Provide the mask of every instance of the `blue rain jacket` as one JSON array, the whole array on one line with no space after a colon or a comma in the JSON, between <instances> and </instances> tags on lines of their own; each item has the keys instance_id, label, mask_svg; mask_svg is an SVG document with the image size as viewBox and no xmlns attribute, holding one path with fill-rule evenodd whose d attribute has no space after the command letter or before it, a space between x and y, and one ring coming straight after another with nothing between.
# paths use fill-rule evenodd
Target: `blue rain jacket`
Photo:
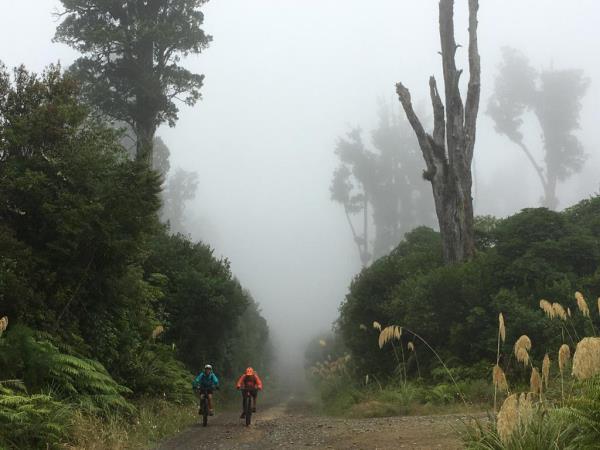
<instances>
[{"instance_id":1,"label":"blue rain jacket","mask_svg":"<svg viewBox=\"0 0 600 450\"><path fill-rule=\"evenodd\" d=\"M211 371L210 375L206 376L205 372L203 371L196 377L192 383L192 388L207 389L213 389L219 386L219 381L215 374Z\"/></svg>"}]
</instances>

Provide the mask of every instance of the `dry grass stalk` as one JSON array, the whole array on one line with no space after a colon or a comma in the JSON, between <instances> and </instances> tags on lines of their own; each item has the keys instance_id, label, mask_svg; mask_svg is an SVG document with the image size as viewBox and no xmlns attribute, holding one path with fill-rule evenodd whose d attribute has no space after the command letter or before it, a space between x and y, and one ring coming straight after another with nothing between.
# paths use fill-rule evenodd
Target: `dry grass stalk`
<instances>
[{"instance_id":1,"label":"dry grass stalk","mask_svg":"<svg viewBox=\"0 0 600 450\"><path fill-rule=\"evenodd\" d=\"M589 308L585 299L581 293L576 291L575 296L577 303L577 305L581 313L586 317L590 317L590 313Z\"/></svg>"},{"instance_id":2,"label":"dry grass stalk","mask_svg":"<svg viewBox=\"0 0 600 450\"><path fill-rule=\"evenodd\" d=\"M552 304L552 308L555 316L560 318L561 320L566 321L567 319L567 313L564 308L560 303L556 302Z\"/></svg>"},{"instance_id":3,"label":"dry grass stalk","mask_svg":"<svg viewBox=\"0 0 600 450\"><path fill-rule=\"evenodd\" d=\"M531 348L531 341L529 337L523 334L514 344L514 350L515 356L518 361L523 363L525 367L529 365L529 353L528 353Z\"/></svg>"},{"instance_id":4,"label":"dry grass stalk","mask_svg":"<svg viewBox=\"0 0 600 450\"><path fill-rule=\"evenodd\" d=\"M392 325L385 328L380 332L379 339L379 347L382 348L387 343L394 339L399 340L401 336L402 332L401 327Z\"/></svg>"},{"instance_id":5,"label":"dry grass stalk","mask_svg":"<svg viewBox=\"0 0 600 450\"><path fill-rule=\"evenodd\" d=\"M529 354L526 349L521 347L521 348L517 349L516 353L516 357L517 361L523 363L524 367L527 367L529 364Z\"/></svg>"},{"instance_id":6,"label":"dry grass stalk","mask_svg":"<svg viewBox=\"0 0 600 450\"><path fill-rule=\"evenodd\" d=\"M387 341L388 337L389 332L388 334L389 327L386 327L380 331L378 342L379 347L381 350Z\"/></svg>"},{"instance_id":7,"label":"dry grass stalk","mask_svg":"<svg viewBox=\"0 0 600 450\"><path fill-rule=\"evenodd\" d=\"M4 317L0 318L0 337L7 328L8 324L8 317L6 316L2 316Z\"/></svg>"},{"instance_id":8,"label":"dry grass stalk","mask_svg":"<svg viewBox=\"0 0 600 450\"><path fill-rule=\"evenodd\" d=\"M512 435L519 427L527 426L533 416L533 409L532 394L521 393L521 395L513 394L506 398L497 416L497 429L499 437L504 444L508 443Z\"/></svg>"},{"instance_id":9,"label":"dry grass stalk","mask_svg":"<svg viewBox=\"0 0 600 450\"><path fill-rule=\"evenodd\" d=\"M588 379L600 373L600 338L590 337L583 338L577 345L573 358L573 362L572 375L581 380Z\"/></svg>"},{"instance_id":10,"label":"dry grass stalk","mask_svg":"<svg viewBox=\"0 0 600 450\"><path fill-rule=\"evenodd\" d=\"M548 389L549 378L550 366L551 362L548 354L546 353L543 360L542 369L542 381L544 384L546 389Z\"/></svg>"},{"instance_id":11,"label":"dry grass stalk","mask_svg":"<svg viewBox=\"0 0 600 450\"><path fill-rule=\"evenodd\" d=\"M567 307L567 311L568 317L571 317L572 316L571 312L570 307Z\"/></svg>"},{"instance_id":12,"label":"dry grass stalk","mask_svg":"<svg viewBox=\"0 0 600 450\"><path fill-rule=\"evenodd\" d=\"M372 327L373 325L373 328L379 331L383 330L382 329L382 327L380 323L376 321L374 321Z\"/></svg>"},{"instance_id":13,"label":"dry grass stalk","mask_svg":"<svg viewBox=\"0 0 600 450\"><path fill-rule=\"evenodd\" d=\"M533 367L531 372L530 381L530 392L532 393L541 395L542 389L542 381L539 372L537 368Z\"/></svg>"},{"instance_id":14,"label":"dry grass stalk","mask_svg":"<svg viewBox=\"0 0 600 450\"><path fill-rule=\"evenodd\" d=\"M519 421L519 403L517 394L513 394L508 396L503 403L497 416L497 428L498 434L502 442L506 443L514 431L518 427Z\"/></svg>"},{"instance_id":15,"label":"dry grass stalk","mask_svg":"<svg viewBox=\"0 0 600 450\"><path fill-rule=\"evenodd\" d=\"M542 299L539 303L540 308L541 308L548 317L548 318L553 319L555 315L555 313L551 303L549 301Z\"/></svg>"},{"instance_id":16,"label":"dry grass stalk","mask_svg":"<svg viewBox=\"0 0 600 450\"><path fill-rule=\"evenodd\" d=\"M505 373L500 366L496 364L493 370L493 380L494 386L500 390L508 393L509 389Z\"/></svg>"},{"instance_id":17,"label":"dry grass stalk","mask_svg":"<svg viewBox=\"0 0 600 450\"><path fill-rule=\"evenodd\" d=\"M533 417L533 393L521 393L519 399L519 419L521 426L527 426L530 422Z\"/></svg>"},{"instance_id":18,"label":"dry grass stalk","mask_svg":"<svg viewBox=\"0 0 600 450\"><path fill-rule=\"evenodd\" d=\"M600 296L597 301L598 311L600 315Z\"/></svg>"},{"instance_id":19,"label":"dry grass stalk","mask_svg":"<svg viewBox=\"0 0 600 450\"><path fill-rule=\"evenodd\" d=\"M157 325L152 332L151 337L152 335L152 339L155 339L164 332L164 327L161 325Z\"/></svg>"},{"instance_id":20,"label":"dry grass stalk","mask_svg":"<svg viewBox=\"0 0 600 450\"><path fill-rule=\"evenodd\" d=\"M569 360L571 356L569 347L567 344L563 344L559 349L558 356L558 361L560 373L562 374L565 366Z\"/></svg>"},{"instance_id":21,"label":"dry grass stalk","mask_svg":"<svg viewBox=\"0 0 600 450\"><path fill-rule=\"evenodd\" d=\"M398 326L397 325L394 329L394 337L396 340L400 340L402 333L402 328Z\"/></svg>"},{"instance_id":22,"label":"dry grass stalk","mask_svg":"<svg viewBox=\"0 0 600 450\"><path fill-rule=\"evenodd\" d=\"M526 335L521 335L515 343L515 347L514 345L515 350L519 348L523 348L528 351L531 349L532 344L530 338Z\"/></svg>"},{"instance_id":23,"label":"dry grass stalk","mask_svg":"<svg viewBox=\"0 0 600 450\"><path fill-rule=\"evenodd\" d=\"M504 318L502 313L499 313L499 332L502 342L505 342L506 336L506 332Z\"/></svg>"}]
</instances>

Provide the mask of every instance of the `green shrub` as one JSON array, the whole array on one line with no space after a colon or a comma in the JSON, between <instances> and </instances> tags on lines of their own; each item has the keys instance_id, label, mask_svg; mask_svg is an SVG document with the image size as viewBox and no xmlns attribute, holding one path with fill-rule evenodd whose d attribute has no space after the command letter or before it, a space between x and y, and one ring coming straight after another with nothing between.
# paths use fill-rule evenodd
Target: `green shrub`
<instances>
[{"instance_id":1,"label":"green shrub","mask_svg":"<svg viewBox=\"0 0 600 450\"><path fill-rule=\"evenodd\" d=\"M0 338L0 379L20 379L29 392L41 393L51 389L55 397L66 400L88 411L96 413L107 413L113 411L131 413L135 409L124 397L130 390L116 383L100 363L93 360L63 353L51 342L36 337L34 333L26 327L14 326Z\"/></svg>"},{"instance_id":2,"label":"green shrub","mask_svg":"<svg viewBox=\"0 0 600 450\"><path fill-rule=\"evenodd\" d=\"M58 401L48 394L36 394L30 395L25 392L23 387L17 389L6 387L15 383L2 382L0 386L0 448L19 449L48 449L61 448L58 443L65 442L70 431L70 424L73 408L66 404Z\"/></svg>"},{"instance_id":3,"label":"green shrub","mask_svg":"<svg viewBox=\"0 0 600 450\"><path fill-rule=\"evenodd\" d=\"M474 367L470 374L460 373L457 378L475 379L489 376L490 366L484 367L480 361L495 361L497 338L496 318L501 310L509 326L506 342L511 342L526 332L533 342L544 342L547 348L557 348L561 342L561 324L547 322L539 312L539 300L545 299L573 306L573 293L579 289L585 294L600 291L600 235L597 230L600 219L600 196L583 202L563 212L550 211L544 208L527 209L505 219L484 218L478 221L480 246L475 257L469 261L444 267L440 258L441 246L438 233L422 227L408 234L395 250L363 270L353 281L341 307L337 330L350 354L359 375L374 374L383 379L392 376L397 365L393 349L388 346L380 350L377 344L378 331L370 325L376 320L384 327L395 324L405 328L400 344L405 351L414 338L408 330L412 330L427 339L451 369ZM415 341L420 367L409 358L407 368L409 378L420 376L436 382L433 371L440 365L432 353ZM592 335L591 322L574 316L577 327ZM542 359L546 350L541 346L534 346L532 359ZM503 364L509 375L519 371L512 360ZM600 328L598 315L593 318L595 329ZM501 354L510 355L510 348L501 348Z\"/></svg>"}]
</instances>

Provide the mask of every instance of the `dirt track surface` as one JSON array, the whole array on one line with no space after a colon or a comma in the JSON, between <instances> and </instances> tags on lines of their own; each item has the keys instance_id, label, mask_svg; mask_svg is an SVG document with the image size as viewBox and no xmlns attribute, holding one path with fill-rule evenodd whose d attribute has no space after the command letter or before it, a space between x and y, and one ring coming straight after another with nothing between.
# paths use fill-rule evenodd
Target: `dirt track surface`
<instances>
[{"instance_id":1,"label":"dirt track surface","mask_svg":"<svg viewBox=\"0 0 600 450\"><path fill-rule=\"evenodd\" d=\"M460 415L425 416L413 416L371 419L343 419L306 415L292 411L284 405L278 405L259 412L253 416L253 424L246 428L237 414L229 413L218 414L210 418L208 428L198 424L159 445L158 450L219 449L299 449L303 448L320 449L458 449L462 448L455 431L467 417Z\"/></svg>"}]
</instances>

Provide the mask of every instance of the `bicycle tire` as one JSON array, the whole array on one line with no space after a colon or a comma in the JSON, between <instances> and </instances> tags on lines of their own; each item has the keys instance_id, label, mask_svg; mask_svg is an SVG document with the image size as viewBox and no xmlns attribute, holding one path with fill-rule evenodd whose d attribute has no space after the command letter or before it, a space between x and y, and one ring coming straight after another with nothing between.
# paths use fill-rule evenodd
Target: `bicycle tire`
<instances>
[{"instance_id":1,"label":"bicycle tire","mask_svg":"<svg viewBox=\"0 0 600 450\"><path fill-rule=\"evenodd\" d=\"M208 423L208 416L209 414L207 401L206 396L206 394L204 394L204 398L202 400L202 423L204 427L206 427Z\"/></svg>"},{"instance_id":2,"label":"bicycle tire","mask_svg":"<svg viewBox=\"0 0 600 450\"><path fill-rule=\"evenodd\" d=\"M245 420L246 426L249 426L251 423L252 408L251 405L252 405L251 396L249 393L245 393L246 397L245 396L246 401L245 410Z\"/></svg>"}]
</instances>

